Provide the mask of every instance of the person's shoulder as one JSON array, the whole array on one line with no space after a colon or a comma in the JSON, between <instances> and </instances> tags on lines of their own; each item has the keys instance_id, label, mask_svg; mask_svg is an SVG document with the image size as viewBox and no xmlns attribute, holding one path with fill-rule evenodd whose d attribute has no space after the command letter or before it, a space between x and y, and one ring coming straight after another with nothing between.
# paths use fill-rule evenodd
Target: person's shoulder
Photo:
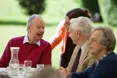
<instances>
[{"instance_id":1,"label":"person's shoulder","mask_svg":"<svg viewBox=\"0 0 117 78\"><path fill-rule=\"evenodd\" d=\"M18 37L14 37L9 40L7 44L11 46L14 46L19 45L23 43L24 36L20 36Z\"/></svg>"},{"instance_id":2,"label":"person's shoulder","mask_svg":"<svg viewBox=\"0 0 117 78\"><path fill-rule=\"evenodd\" d=\"M100 59L100 64L103 70L104 68L104 70L109 69L111 71L117 70L117 57L116 53L112 52L110 53L101 60Z\"/></svg>"},{"instance_id":3,"label":"person's shoulder","mask_svg":"<svg viewBox=\"0 0 117 78\"><path fill-rule=\"evenodd\" d=\"M108 54L107 57L108 58L117 58L117 54L114 52L112 52Z\"/></svg>"},{"instance_id":4,"label":"person's shoulder","mask_svg":"<svg viewBox=\"0 0 117 78\"><path fill-rule=\"evenodd\" d=\"M114 52L110 53L108 56L111 58L116 60L117 62L117 54Z\"/></svg>"},{"instance_id":5,"label":"person's shoulder","mask_svg":"<svg viewBox=\"0 0 117 78\"><path fill-rule=\"evenodd\" d=\"M49 45L51 44L47 41L43 39L40 40L41 44L45 45Z\"/></svg>"},{"instance_id":6,"label":"person's shoulder","mask_svg":"<svg viewBox=\"0 0 117 78\"><path fill-rule=\"evenodd\" d=\"M49 48L51 48L51 46L49 42L43 39L41 39L40 42L40 46L46 49Z\"/></svg>"},{"instance_id":7,"label":"person's shoulder","mask_svg":"<svg viewBox=\"0 0 117 78\"><path fill-rule=\"evenodd\" d=\"M60 21L60 23L58 25L58 29L65 28L64 24L65 22L65 20L64 20Z\"/></svg>"},{"instance_id":8,"label":"person's shoulder","mask_svg":"<svg viewBox=\"0 0 117 78\"><path fill-rule=\"evenodd\" d=\"M17 41L25 39L24 38L24 36L17 36L19 37L14 37L9 40L11 41Z\"/></svg>"},{"instance_id":9,"label":"person's shoulder","mask_svg":"<svg viewBox=\"0 0 117 78\"><path fill-rule=\"evenodd\" d=\"M117 65L117 54L113 52L109 53L106 57L104 57L103 61L106 61L110 63L111 62L116 63Z\"/></svg>"},{"instance_id":10,"label":"person's shoulder","mask_svg":"<svg viewBox=\"0 0 117 78\"><path fill-rule=\"evenodd\" d=\"M61 20L58 25L63 25L65 21L66 20Z\"/></svg>"}]
</instances>

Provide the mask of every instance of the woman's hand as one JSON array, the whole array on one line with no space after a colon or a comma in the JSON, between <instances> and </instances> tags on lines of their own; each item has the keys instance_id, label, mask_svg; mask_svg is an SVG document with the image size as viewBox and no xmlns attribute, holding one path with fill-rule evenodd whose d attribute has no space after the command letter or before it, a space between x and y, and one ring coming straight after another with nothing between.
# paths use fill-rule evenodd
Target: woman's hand
<instances>
[{"instance_id":1,"label":"woman's hand","mask_svg":"<svg viewBox=\"0 0 117 78\"><path fill-rule=\"evenodd\" d=\"M64 26L68 29L69 29L70 21L69 17L67 16L66 15L65 20Z\"/></svg>"}]
</instances>

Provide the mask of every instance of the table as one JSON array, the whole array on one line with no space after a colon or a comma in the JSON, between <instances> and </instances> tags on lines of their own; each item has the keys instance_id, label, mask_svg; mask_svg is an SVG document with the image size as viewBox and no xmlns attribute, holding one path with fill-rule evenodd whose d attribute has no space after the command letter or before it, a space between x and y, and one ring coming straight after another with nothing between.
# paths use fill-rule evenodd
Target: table
<instances>
[{"instance_id":1,"label":"table","mask_svg":"<svg viewBox=\"0 0 117 78\"><path fill-rule=\"evenodd\" d=\"M25 78L26 77L26 78L30 78L36 70L36 68L31 68L31 72L26 72L24 74L20 74L20 75L18 74L18 76L19 78ZM0 78L10 78L8 75L8 68L0 68ZM14 78L14 77L11 77L11 78ZM16 78L16 77L15 78Z\"/></svg>"}]
</instances>

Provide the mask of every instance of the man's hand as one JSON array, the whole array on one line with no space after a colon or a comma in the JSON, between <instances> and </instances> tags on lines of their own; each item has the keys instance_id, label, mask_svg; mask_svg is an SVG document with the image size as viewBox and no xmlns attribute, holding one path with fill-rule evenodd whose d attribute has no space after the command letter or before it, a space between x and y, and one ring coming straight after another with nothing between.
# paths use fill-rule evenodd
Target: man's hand
<instances>
[{"instance_id":1,"label":"man's hand","mask_svg":"<svg viewBox=\"0 0 117 78\"><path fill-rule=\"evenodd\" d=\"M59 72L65 76L71 76L71 72L65 68L61 67L58 69Z\"/></svg>"}]
</instances>

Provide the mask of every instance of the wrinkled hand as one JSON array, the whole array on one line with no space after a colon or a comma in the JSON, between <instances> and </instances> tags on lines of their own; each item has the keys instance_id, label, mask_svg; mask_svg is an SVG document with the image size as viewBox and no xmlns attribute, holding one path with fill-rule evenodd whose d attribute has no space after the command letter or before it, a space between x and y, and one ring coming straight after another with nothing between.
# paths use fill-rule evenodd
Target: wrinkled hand
<instances>
[{"instance_id":1,"label":"wrinkled hand","mask_svg":"<svg viewBox=\"0 0 117 78\"><path fill-rule=\"evenodd\" d=\"M69 72L66 68L60 67L58 70L59 72L65 76L71 76L71 72Z\"/></svg>"}]
</instances>

